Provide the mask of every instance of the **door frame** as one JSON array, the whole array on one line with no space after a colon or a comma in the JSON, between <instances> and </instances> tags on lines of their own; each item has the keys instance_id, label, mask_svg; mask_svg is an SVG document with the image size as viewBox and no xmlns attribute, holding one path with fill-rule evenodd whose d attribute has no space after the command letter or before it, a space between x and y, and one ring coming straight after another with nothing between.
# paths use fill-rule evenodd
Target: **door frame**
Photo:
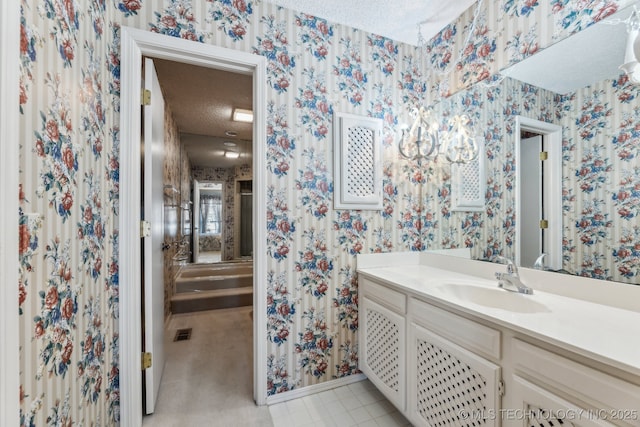
<instances>
[{"instance_id":1,"label":"door frame","mask_svg":"<svg viewBox=\"0 0 640 427\"><path fill-rule=\"evenodd\" d=\"M192 233L192 260L193 264L198 263L199 253L199 249L200 220L200 191L199 184L200 186L200 181L193 179L193 196L192 200L193 204L193 212Z\"/></svg>"},{"instance_id":2,"label":"door frame","mask_svg":"<svg viewBox=\"0 0 640 427\"><path fill-rule=\"evenodd\" d=\"M18 291L19 275L18 271L19 259L18 215L19 201L19 146L20 136L19 127L15 124L20 122L19 105L19 68L14 65L21 62L19 50L20 18L20 1L3 1L0 5L0 24L3 30L0 34L0 70L0 149L0 198L3 202L3 207L0 211L0 227L2 231L0 239L0 305L2 312L0 316L0 339L3 348L0 352L0 425L19 425L20 401L19 403L20 371L19 330Z\"/></svg>"},{"instance_id":3,"label":"door frame","mask_svg":"<svg viewBox=\"0 0 640 427\"><path fill-rule=\"evenodd\" d=\"M121 98L120 127L121 133L120 172L121 182L128 183L120 187L120 215L119 219L120 251L119 257L120 267L120 398L122 427L136 427L142 424L141 335L141 291L139 285L141 270L140 207L141 184L140 175L141 166L140 139L140 96L142 57L146 56L239 73L253 75L253 101L254 117L253 138L254 144L253 167L254 179L261 184L254 193L255 215L253 219L255 256L253 260L253 295L254 312L253 329L254 399L258 405L265 405L267 395L266 372L267 359L266 348L267 335L259 313L266 313L266 287L263 282L266 277L266 195L266 116L266 59L258 55L186 40L128 27L121 27Z\"/></svg>"},{"instance_id":4,"label":"door frame","mask_svg":"<svg viewBox=\"0 0 640 427\"><path fill-rule=\"evenodd\" d=\"M562 231L563 227L562 198L562 126L533 119L522 116L516 116L515 133L515 159L516 171L515 184L516 188L515 201L515 215L516 219L515 232L516 245L518 246L522 233L521 215L522 203L519 193L522 179L519 166L521 159L521 131L527 131L543 135L546 150L549 155L548 159L549 163L545 168L543 179L544 187L553 191L550 195L548 191L544 195L548 213L549 227L545 233L545 247L548 248L546 254L545 265L554 270L562 269ZM520 265L520 251L516 249L515 258L516 265Z\"/></svg>"}]
</instances>

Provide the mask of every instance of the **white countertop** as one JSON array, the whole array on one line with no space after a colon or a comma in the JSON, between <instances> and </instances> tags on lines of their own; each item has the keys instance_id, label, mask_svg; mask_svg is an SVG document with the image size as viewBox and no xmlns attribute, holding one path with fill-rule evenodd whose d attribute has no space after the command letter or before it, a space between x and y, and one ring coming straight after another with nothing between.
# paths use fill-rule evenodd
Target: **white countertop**
<instances>
[{"instance_id":1,"label":"white countertop","mask_svg":"<svg viewBox=\"0 0 640 427\"><path fill-rule=\"evenodd\" d=\"M404 263L396 266L364 262L358 268L358 273L429 301L430 300L535 338L636 375L640 375L640 312L537 290L534 285L534 295L511 294L516 298L524 298L521 310L517 304L501 307L499 301L494 304L480 304L456 294L454 286L486 288L479 293L488 293L487 289L503 292L509 291L497 289L497 280L461 273L469 260L460 259L452 264L460 266L454 271L431 266ZM505 266L495 265L494 271L503 271ZM531 310L527 309L530 301Z\"/></svg>"}]
</instances>

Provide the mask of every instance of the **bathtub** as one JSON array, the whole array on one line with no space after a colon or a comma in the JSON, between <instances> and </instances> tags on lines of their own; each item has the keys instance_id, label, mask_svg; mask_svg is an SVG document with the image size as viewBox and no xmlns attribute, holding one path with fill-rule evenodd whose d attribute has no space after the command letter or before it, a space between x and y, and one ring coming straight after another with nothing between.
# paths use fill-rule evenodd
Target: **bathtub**
<instances>
[{"instance_id":1,"label":"bathtub","mask_svg":"<svg viewBox=\"0 0 640 427\"><path fill-rule=\"evenodd\" d=\"M227 262L208 264L189 264L182 267L177 276L175 282L175 293L178 294L188 292L199 292L223 289L250 287L253 285L253 263L250 261L241 261L237 262Z\"/></svg>"}]
</instances>

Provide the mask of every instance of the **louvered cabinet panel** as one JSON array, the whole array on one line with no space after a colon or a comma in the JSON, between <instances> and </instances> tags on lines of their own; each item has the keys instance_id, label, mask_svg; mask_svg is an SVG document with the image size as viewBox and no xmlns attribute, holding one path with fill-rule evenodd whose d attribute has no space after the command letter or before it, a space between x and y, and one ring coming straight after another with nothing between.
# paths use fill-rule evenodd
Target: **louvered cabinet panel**
<instances>
[{"instance_id":1,"label":"louvered cabinet panel","mask_svg":"<svg viewBox=\"0 0 640 427\"><path fill-rule=\"evenodd\" d=\"M397 313L363 296L361 303L360 316L364 316L360 322L360 368L374 385L401 411L405 410L406 370L405 349L406 329L404 316Z\"/></svg>"},{"instance_id":2,"label":"louvered cabinet panel","mask_svg":"<svg viewBox=\"0 0 640 427\"><path fill-rule=\"evenodd\" d=\"M408 337L408 370L407 414L410 421L417 426L475 427L500 425L500 385L501 367L481 357L413 322L409 324Z\"/></svg>"},{"instance_id":3,"label":"louvered cabinet panel","mask_svg":"<svg viewBox=\"0 0 640 427\"><path fill-rule=\"evenodd\" d=\"M383 206L382 183L382 119L367 117L337 112L334 116L334 205L335 209L381 210Z\"/></svg>"}]
</instances>

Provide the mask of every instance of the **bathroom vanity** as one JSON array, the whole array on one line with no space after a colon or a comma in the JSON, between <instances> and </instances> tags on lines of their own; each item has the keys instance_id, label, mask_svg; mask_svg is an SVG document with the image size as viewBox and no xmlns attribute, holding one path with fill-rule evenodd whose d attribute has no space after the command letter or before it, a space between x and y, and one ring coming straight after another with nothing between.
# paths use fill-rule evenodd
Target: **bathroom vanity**
<instances>
[{"instance_id":1,"label":"bathroom vanity","mask_svg":"<svg viewBox=\"0 0 640 427\"><path fill-rule=\"evenodd\" d=\"M560 424L579 426L640 426L640 288L633 286L521 268L522 281L534 289L531 296L499 289L494 273L504 271L507 266L438 254L420 253L393 253L358 256L359 310L359 367L377 388L416 426L556 426Z\"/></svg>"}]
</instances>

